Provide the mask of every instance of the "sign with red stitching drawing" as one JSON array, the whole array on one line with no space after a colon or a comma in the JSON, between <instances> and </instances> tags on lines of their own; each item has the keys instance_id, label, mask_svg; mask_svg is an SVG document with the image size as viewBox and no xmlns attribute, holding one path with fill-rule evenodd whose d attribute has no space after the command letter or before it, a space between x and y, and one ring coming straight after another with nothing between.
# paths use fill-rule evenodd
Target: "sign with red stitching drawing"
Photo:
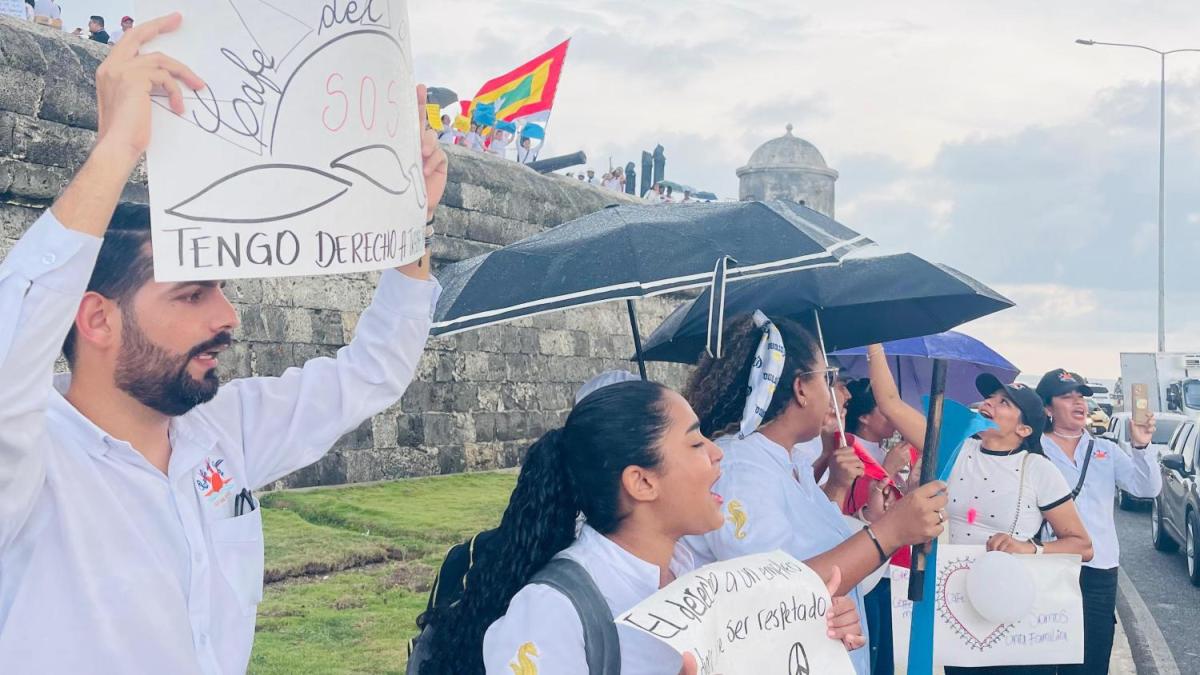
<instances>
[{"instance_id":1,"label":"sign with red stitching drawing","mask_svg":"<svg viewBox=\"0 0 1200 675\"><path fill-rule=\"evenodd\" d=\"M935 591L934 662L944 666L984 666L1082 663L1083 657L1083 621L1079 574L1082 560L1075 554L1014 555L985 551L983 546L938 545ZM907 599L909 570L892 566L892 605L894 649L897 672L905 671L913 604Z\"/></svg>"},{"instance_id":2,"label":"sign with red stitching drawing","mask_svg":"<svg viewBox=\"0 0 1200 675\"><path fill-rule=\"evenodd\" d=\"M382 269L411 262L423 254L426 195L419 148L418 120L406 0L215 0L198 4L175 0L137 0L138 16L156 16L179 10L185 15L181 29L153 40L145 49L164 52L191 67L207 84L206 90L185 93L186 112L180 117L170 111L165 97L156 97L151 144L147 155L156 279L173 281L322 274Z\"/></svg>"}]
</instances>

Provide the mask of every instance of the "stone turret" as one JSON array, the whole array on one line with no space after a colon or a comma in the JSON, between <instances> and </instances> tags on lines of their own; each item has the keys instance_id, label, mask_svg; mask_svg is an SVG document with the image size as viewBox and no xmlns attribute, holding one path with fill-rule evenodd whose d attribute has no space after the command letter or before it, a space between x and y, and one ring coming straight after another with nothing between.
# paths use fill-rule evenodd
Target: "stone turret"
<instances>
[{"instance_id":1,"label":"stone turret","mask_svg":"<svg viewBox=\"0 0 1200 675\"><path fill-rule=\"evenodd\" d=\"M766 142L752 154L747 164L736 171L740 181L739 199L744 200L757 200L787 199L801 203L832 218L834 214L835 192L835 182L838 177L838 172L830 168L817 148L806 140L793 135L793 126L787 123L785 135Z\"/></svg>"}]
</instances>

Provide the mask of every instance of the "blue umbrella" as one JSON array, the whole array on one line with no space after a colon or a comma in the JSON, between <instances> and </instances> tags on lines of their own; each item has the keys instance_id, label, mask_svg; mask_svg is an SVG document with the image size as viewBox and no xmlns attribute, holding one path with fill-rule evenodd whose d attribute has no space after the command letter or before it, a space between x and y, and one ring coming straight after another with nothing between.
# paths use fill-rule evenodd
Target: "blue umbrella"
<instances>
[{"instance_id":1,"label":"blue umbrella","mask_svg":"<svg viewBox=\"0 0 1200 675\"><path fill-rule=\"evenodd\" d=\"M985 373L993 374L1004 384L1012 383L1020 372L1018 368L980 341L970 336L954 331L884 343L884 348L903 399L920 410L923 406L922 398L930 391L933 359L947 360L946 397L965 405L981 400L975 385L976 376ZM851 377L868 377L865 347L835 351L841 366Z\"/></svg>"}]
</instances>

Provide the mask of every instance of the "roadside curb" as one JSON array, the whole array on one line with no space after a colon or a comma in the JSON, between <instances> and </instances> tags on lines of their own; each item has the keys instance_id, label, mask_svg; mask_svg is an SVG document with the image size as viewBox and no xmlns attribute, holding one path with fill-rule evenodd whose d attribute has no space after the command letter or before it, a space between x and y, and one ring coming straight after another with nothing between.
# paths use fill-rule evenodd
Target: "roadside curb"
<instances>
[{"instance_id":1,"label":"roadside curb","mask_svg":"<svg viewBox=\"0 0 1200 675\"><path fill-rule=\"evenodd\" d=\"M1180 670L1161 631L1147 606L1134 585L1124 571L1119 570L1117 607L1121 625L1127 638L1132 656L1138 675L1180 675Z\"/></svg>"}]
</instances>

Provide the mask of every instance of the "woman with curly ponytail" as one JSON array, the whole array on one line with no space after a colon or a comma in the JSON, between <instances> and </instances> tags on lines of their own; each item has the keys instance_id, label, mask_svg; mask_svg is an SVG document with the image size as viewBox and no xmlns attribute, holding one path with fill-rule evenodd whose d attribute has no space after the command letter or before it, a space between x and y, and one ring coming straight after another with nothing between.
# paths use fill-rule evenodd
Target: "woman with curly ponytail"
<instances>
[{"instance_id":1,"label":"woman with curly ponytail","mask_svg":"<svg viewBox=\"0 0 1200 675\"><path fill-rule=\"evenodd\" d=\"M870 523L851 528L829 495L817 486L810 466L795 447L818 437L833 415L831 391L838 369L830 368L809 328L795 321L773 321L760 313L729 324L723 336L724 358L703 358L685 393L699 417L702 431L727 434L717 440L725 454L721 478L713 489L724 498L725 524L711 533L684 538L700 564L779 549L808 564L824 578L840 578L839 592L852 598L860 616L865 616L858 584L883 564L901 547L928 541L942 532L945 484L935 482L917 489L884 514L881 498L877 500L881 515ZM869 650L859 649L850 653L858 675L869 675L871 668Z\"/></svg>"},{"instance_id":2,"label":"woman with curly ponytail","mask_svg":"<svg viewBox=\"0 0 1200 675\"><path fill-rule=\"evenodd\" d=\"M606 599L614 616L635 605L678 576L693 569L689 553L676 543L682 535L707 533L721 524L720 502L710 489L719 474L720 450L700 433L696 417L682 396L658 384L638 381L614 384L590 394L572 410L563 428L547 433L532 446L498 529L467 575L461 600L431 614L430 656L420 669L422 675L452 675L517 672L588 673L581 619L571 601L556 589L529 581L557 555L581 564ZM620 663L629 665L625 671L677 673L682 665L679 654L649 636L619 629ZM581 512L586 521L576 539L576 517Z\"/></svg>"}]
</instances>

